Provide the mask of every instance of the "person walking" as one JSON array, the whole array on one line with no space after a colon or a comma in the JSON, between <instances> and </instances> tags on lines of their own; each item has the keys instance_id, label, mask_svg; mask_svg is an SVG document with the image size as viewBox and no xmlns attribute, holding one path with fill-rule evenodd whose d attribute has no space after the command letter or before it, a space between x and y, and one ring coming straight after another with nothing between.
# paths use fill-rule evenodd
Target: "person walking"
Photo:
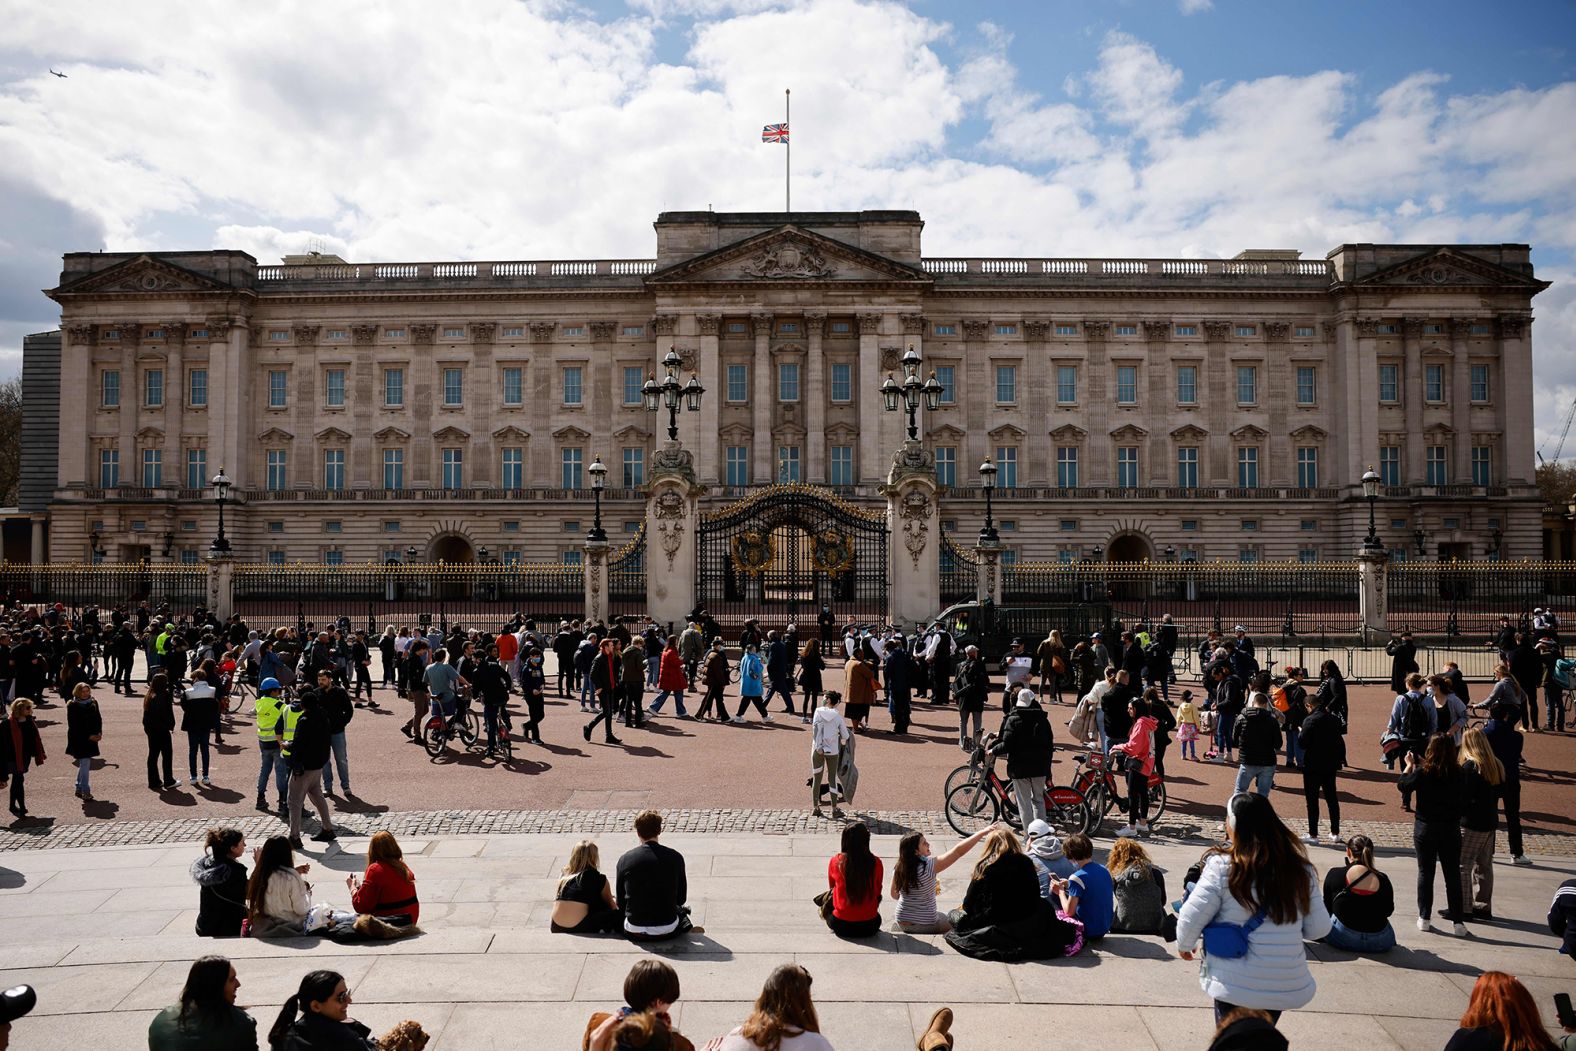
<instances>
[{"instance_id":1,"label":"person walking","mask_svg":"<svg viewBox=\"0 0 1576 1051\"><path fill-rule=\"evenodd\" d=\"M877 674L873 660L868 658L861 652L857 652L845 662L845 695L847 699L847 718L856 732L863 731L868 721L870 707L874 703L877 686Z\"/></svg>"},{"instance_id":2,"label":"person walking","mask_svg":"<svg viewBox=\"0 0 1576 1051\"><path fill-rule=\"evenodd\" d=\"M1054 743L1050 722L1031 689L1023 688L1019 692L1013 709L1004 717L996 742L990 750L990 755L1005 755L1007 759L1007 773L1015 793L1021 825L1025 827L1033 820L1046 821L1045 789L1052 765Z\"/></svg>"},{"instance_id":3,"label":"person walking","mask_svg":"<svg viewBox=\"0 0 1576 1051\"><path fill-rule=\"evenodd\" d=\"M1237 676L1228 661L1216 664L1212 676L1214 681L1211 702L1216 715L1215 730L1215 752L1206 754L1206 759L1213 759L1218 763L1229 764L1234 762L1232 754L1235 746L1233 738L1236 722L1246 706L1246 683Z\"/></svg>"},{"instance_id":4,"label":"person walking","mask_svg":"<svg viewBox=\"0 0 1576 1051\"><path fill-rule=\"evenodd\" d=\"M813 817L823 817L821 802L823 778L828 787L834 820L844 815L839 808L839 772L843 749L851 738L851 732L845 719L836 709L841 699L837 691L827 691L812 721L811 781Z\"/></svg>"},{"instance_id":5,"label":"person walking","mask_svg":"<svg viewBox=\"0 0 1576 1051\"><path fill-rule=\"evenodd\" d=\"M1273 788L1277 757L1282 744L1282 732L1263 687L1267 686L1268 673L1262 671L1254 680L1254 688L1249 696L1247 705L1232 730L1232 745L1240 751L1240 762L1233 793L1244 793L1251 786L1258 794L1268 797Z\"/></svg>"},{"instance_id":6,"label":"person walking","mask_svg":"<svg viewBox=\"0 0 1576 1051\"><path fill-rule=\"evenodd\" d=\"M103 723L98 704L92 695L92 688L87 682L79 682L74 688L66 709L67 721L67 739L66 754L72 758L77 768L75 793L78 798L89 802L93 801L90 780L92 760L100 754L99 743L102 739Z\"/></svg>"},{"instance_id":7,"label":"person walking","mask_svg":"<svg viewBox=\"0 0 1576 1051\"><path fill-rule=\"evenodd\" d=\"M1275 706L1281 713L1284 731L1285 760L1288 770L1302 766L1303 754L1300 739L1302 725L1309 712L1307 692L1302 684L1305 673L1303 669L1294 666L1285 669L1286 678Z\"/></svg>"},{"instance_id":8,"label":"person walking","mask_svg":"<svg viewBox=\"0 0 1576 1051\"><path fill-rule=\"evenodd\" d=\"M1037 647L1034 656L1035 670L1039 678L1040 696L1049 695L1055 704L1061 704L1062 689L1069 679L1069 652L1058 629L1053 628Z\"/></svg>"},{"instance_id":9,"label":"person walking","mask_svg":"<svg viewBox=\"0 0 1576 1051\"><path fill-rule=\"evenodd\" d=\"M259 771L257 782L255 809L267 813L266 790L271 773L275 781L278 809L283 812L286 808L287 786L287 766L281 756L280 734L285 706L281 696L281 688L277 679L269 678L261 681L254 702L254 717L259 749Z\"/></svg>"},{"instance_id":10,"label":"person walking","mask_svg":"<svg viewBox=\"0 0 1576 1051\"><path fill-rule=\"evenodd\" d=\"M1414 672L1405 681L1406 692L1396 697L1387 729L1387 733L1395 735L1399 742L1399 748L1385 759L1387 767L1409 755L1413 760L1422 758L1423 751L1436 729L1436 709L1424 693L1424 678ZM1411 792L1403 786L1402 791L1403 811L1411 812Z\"/></svg>"},{"instance_id":11,"label":"person walking","mask_svg":"<svg viewBox=\"0 0 1576 1051\"><path fill-rule=\"evenodd\" d=\"M290 846L301 850L302 809L309 798L317 810L322 828L310 838L316 841L329 842L338 838L322 787L323 769L328 760L331 733L328 717L322 710L320 697L317 692L308 689L299 698L301 713L295 724L293 736L283 749L282 754L290 769L288 792L288 817Z\"/></svg>"},{"instance_id":12,"label":"person walking","mask_svg":"<svg viewBox=\"0 0 1576 1051\"><path fill-rule=\"evenodd\" d=\"M772 696L780 696L785 704L785 712L790 715L796 713L792 695L792 652L776 630L768 632L765 659L766 674L768 686L762 702L769 707Z\"/></svg>"},{"instance_id":13,"label":"person walking","mask_svg":"<svg viewBox=\"0 0 1576 1051\"><path fill-rule=\"evenodd\" d=\"M1511 675L1515 679L1526 702L1521 715L1533 733L1540 732L1537 698L1545 672L1541 656L1527 634L1520 634L1508 661Z\"/></svg>"},{"instance_id":14,"label":"person walking","mask_svg":"<svg viewBox=\"0 0 1576 1051\"><path fill-rule=\"evenodd\" d=\"M219 713L216 691L202 670L193 673L192 683L181 695L179 703L182 710L181 729L188 737L189 785L209 785L210 745L209 737L218 723ZM197 761L200 753L202 774L199 779Z\"/></svg>"},{"instance_id":15,"label":"person walking","mask_svg":"<svg viewBox=\"0 0 1576 1051\"><path fill-rule=\"evenodd\" d=\"M1447 908L1442 915L1452 923L1456 936L1467 936L1464 920L1460 867L1462 846L1461 823L1465 793L1465 782L1454 741L1446 734L1436 734L1429 738L1421 763L1413 752L1408 752L1400 781L1401 791L1417 796L1413 836L1418 868L1417 885L1418 930L1426 932L1432 929L1435 870L1442 871L1446 890Z\"/></svg>"},{"instance_id":16,"label":"person walking","mask_svg":"<svg viewBox=\"0 0 1576 1051\"><path fill-rule=\"evenodd\" d=\"M798 681L804 696L802 722L807 724L811 722L813 714L817 709L823 689L823 673L826 665L821 653L821 642L817 637L811 637L805 642L799 658L799 672Z\"/></svg>"},{"instance_id":17,"label":"person walking","mask_svg":"<svg viewBox=\"0 0 1576 1051\"><path fill-rule=\"evenodd\" d=\"M1302 751L1302 782L1308 821L1308 832L1303 841L1310 844L1318 842L1320 821L1319 800L1322 793L1329 811L1329 843L1336 844L1343 842L1340 833L1340 811L1336 781L1338 771L1346 765L1346 747L1343 727L1339 718L1329 711L1327 695L1322 690L1314 697L1312 710L1303 721L1300 743Z\"/></svg>"},{"instance_id":18,"label":"person walking","mask_svg":"<svg viewBox=\"0 0 1576 1051\"><path fill-rule=\"evenodd\" d=\"M704 720L715 709L715 722L730 722L724 693L731 674L728 660L723 648L722 639L713 640L709 649L702 673L705 692L696 714L697 720Z\"/></svg>"},{"instance_id":19,"label":"person walking","mask_svg":"<svg viewBox=\"0 0 1576 1051\"><path fill-rule=\"evenodd\" d=\"M426 670L430 651L428 643L423 639L414 639L407 649L401 665L404 677L404 693L412 705L413 713L412 720L401 729L413 743L421 744L430 707Z\"/></svg>"},{"instance_id":20,"label":"person walking","mask_svg":"<svg viewBox=\"0 0 1576 1051\"><path fill-rule=\"evenodd\" d=\"M942 626L936 625L926 643L925 662L930 678L930 703L940 706L949 705L955 669L954 664L955 645L951 634Z\"/></svg>"},{"instance_id":21,"label":"person walking","mask_svg":"<svg viewBox=\"0 0 1576 1051\"><path fill-rule=\"evenodd\" d=\"M763 721L770 722L772 717L763 700L764 678L764 663L754 642L745 645L739 664L740 701L734 718L734 722L742 722L745 714L752 705L757 708ZM747 624L746 635L750 631Z\"/></svg>"},{"instance_id":22,"label":"person walking","mask_svg":"<svg viewBox=\"0 0 1576 1051\"><path fill-rule=\"evenodd\" d=\"M1545 704L1545 714L1544 729L1548 732L1565 732L1565 716L1563 702L1563 695L1568 686L1561 665L1563 651L1557 638L1546 636L1537 640L1536 649L1543 664L1541 679Z\"/></svg>"},{"instance_id":23,"label":"person walking","mask_svg":"<svg viewBox=\"0 0 1576 1051\"><path fill-rule=\"evenodd\" d=\"M42 765L47 758L34 716L34 704L29 698L19 697L11 702L7 717L0 721L0 785L9 782L9 810L19 821L30 817L26 804L25 791L25 775L33 764Z\"/></svg>"},{"instance_id":24,"label":"person walking","mask_svg":"<svg viewBox=\"0 0 1576 1051\"><path fill-rule=\"evenodd\" d=\"M601 641L594 661L588 665L586 680L595 690L600 703L600 711L583 729L583 738L589 742L593 731L599 722L603 724L605 733L604 744L622 744L613 734L613 726L618 707L622 666L616 640L609 638Z\"/></svg>"},{"instance_id":25,"label":"person walking","mask_svg":"<svg viewBox=\"0 0 1576 1051\"><path fill-rule=\"evenodd\" d=\"M1101 697L1101 741L1102 751L1109 751L1111 745L1127 739L1131 726L1128 710L1131 701L1139 696L1129 672L1125 668L1116 670L1113 686Z\"/></svg>"},{"instance_id":26,"label":"person walking","mask_svg":"<svg viewBox=\"0 0 1576 1051\"><path fill-rule=\"evenodd\" d=\"M543 654L539 648L531 647L526 651L520 674L520 688L527 707L528 721L523 729L526 740L542 744L540 727L545 717L545 701L547 685Z\"/></svg>"},{"instance_id":27,"label":"person walking","mask_svg":"<svg viewBox=\"0 0 1576 1051\"><path fill-rule=\"evenodd\" d=\"M1227 806L1228 845L1209 851L1199 879L1178 912L1177 951L1182 960L1193 960L1209 926L1219 924L1238 926L1246 944L1241 956L1214 952L1205 944L1205 962L1200 971L1200 985L1213 1002L1217 1024L1238 1007L1266 1011L1275 1023L1284 1011L1304 1007L1316 994L1316 982L1309 968L1304 941L1326 937L1332 924L1319 891L1316 875L1296 837L1280 820L1266 796L1241 792Z\"/></svg>"},{"instance_id":28,"label":"person walking","mask_svg":"<svg viewBox=\"0 0 1576 1051\"><path fill-rule=\"evenodd\" d=\"M1197 760L1197 741L1200 735L1200 718L1198 709L1193 703L1193 690L1184 690L1175 717L1178 725L1177 737L1180 747L1180 754L1183 759Z\"/></svg>"},{"instance_id":29,"label":"person walking","mask_svg":"<svg viewBox=\"0 0 1576 1051\"><path fill-rule=\"evenodd\" d=\"M1461 866L1461 904L1476 920L1492 919L1493 863L1500 792L1505 781L1505 771L1483 730L1474 727L1465 732L1462 754L1462 767L1464 779L1464 798L1461 818L1462 830Z\"/></svg>"},{"instance_id":30,"label":"person walking","mask_svg":"<svg viewBox=\"0 0 1576 1051\"><path fill-rule=\"evenodd\" d=\"M154 791L174 789L178 784L172 772L173 753L172 737L175 727L174 702L169 676L160 670L152 675L143 702L142 724L148 743L147 772L148 787ZM162 782L158 777L162 761Z\"/></svg>"},{"instance_id":31,"label":"person walking","mask_svg":"<svg viewBox=\"0 0 1576 1051\"><path fill-rule=\"evenodd\" d=\"M1385 648L1385 653L1392 657L1391 680L1391 691L1398 695L1406 692L1408 677L1420 670L1416 658L1417 648L1413 642L1411 632L1407 630L1402 632L1398 637L1391 637Z\"/></svg>"},{"instance_id":32,"label":"person walking","mask_svg":"<svg viewBox=\"0 0 1576 1051\"><path fill-rule=\"evenodd\" d=\"M957 700L959 715L959 742L963 751L971 753L982 734L983 713L989 689L988 676L976 646L970 645L964 651L964 659L959 663L953 685L953 691ZM968 730L972 721L972 735Z\"/></svg>"},{"instance_id":33,"label":"person walking","mask_svg":"<svg viewBox=\"0 0 1576 1051\"><path fill-rule=\"evenodd\" d=\"M1338 664L1332 660L1325 660L1320 667L1320 682L1311 706L1316 707L1321 704L1328 713L1338 719L1344 734L1348 725L1349 713L1346 685Z\"/></svg>"},{"instance_id":34,"label":"person walking","mask_svg":"<svg viewBox=\"0 0 1576 1051\"><path fill-rule=\"evenodd\" d=\"M322 769L322 786L325 794L332 794L333 778L333 767L337 765L342 795L348 798L351 794L348 762L347 731L354 714L354 705L351 697L344 687L335 683L333 671L327 667L317 671L316 686L320 710L328 726L329 756Z\"/></svg>"},{"instance_id":35,"label":"person walking","mask_svg":"<svg viewBox=\"0 0 1576 1051\"><path fill-rule=\"evenodd\" d=\"M685 692L689 684L678 636L669 635L661 655L657 683L660 692L646 713L652 716L659 714L662 705L670 696L674 699L678 719L690 719L685 704Z\"/></svg>"},{"instance_id":36,"label":"person walking","mask_svg":"<svg viewBox=\"0 0 1576 1051\"><path fill-rule=\"evenodd\" d=\"M1117 837L1148 836L1151 832L1147 816L1149 805L1149 779L1155 770L1154 738L1157 722L1149 713L1148 703L1142 698L1135 697L1129 703L1127 714L1130 721L1130 730L1126 741L1112 746L1111 753L1125 757L1129 810L1129 823L1117 832Z\"/></svg>"},{"instance_id":37,"label":"person walking","mask_svg":"<svg viewBox=\"0 0 1576 1051\"><path fill-rule=\"evenodd\" d=\"M497 750L500 722L508 718L507 705L511 690L511 681L509 673L503 665L498 644L488 646L485 656L473 673L474 678L473 687L483 704L483 718L487 734L486 758L498 758Z\"/></svg>"},{"instance_id":38,"label":"person walking","mask_svg":"<svg viewBox=\"0 0 1576 1051\"><path fill-rule=\"evenodd\" d=\"M1520 774L1524 737L1515 727L1517 708L1507 703L1501 703L1490 709L1490 716L1483 726L1483 731L1496 758L1500 761L1504 775L1499 794L1506 822L1508 847L1513 864L1520 866L1531 865L1530 860L1523 854L1523 836L1520 815Z\"/></svg>"},{"instance_id":39,"label":"person walking","mask_svg":"<svg viewBox=\"0 0 1576 1051\"><path fill-rule=\"evenodd\" d=\"M642 636L632 636L630 642L626 644L620 654L622 667L620 683L619 714L623 717L625 728L643 728L645 712L643 701L648 665L645 641Z\"/></svg>"},{"instance_id":40,"label":"person walking","mask_svg":"<svg viewBox=\"0 0 1576 1051\"><path fill-rule=\"evenodd\" d=\"M914 678L914 663L901 636L896 636L886 643L886 658L883 668L888 709L892 722L892 733L901 735L907 734L911 719L911 691Z\"/></svg>"}]
</instances>

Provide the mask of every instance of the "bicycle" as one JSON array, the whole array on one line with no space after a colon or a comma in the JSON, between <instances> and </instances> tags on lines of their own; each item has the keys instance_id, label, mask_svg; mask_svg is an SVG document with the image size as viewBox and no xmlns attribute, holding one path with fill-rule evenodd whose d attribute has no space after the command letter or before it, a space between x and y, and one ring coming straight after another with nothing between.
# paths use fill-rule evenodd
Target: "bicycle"
<instances>
[{"instance_id":1,"label":"bicycle","mask_svg":"<svg viewBox=\"0 0 1576 1051\"><path fill-rule=\"evenodd\" d=\"M230 672L222 678L222 688L226 701L226 709L231 715L241 712L253 695L251 689L243 680L242 676L236 672Z\"/></svg>"},{"instance_id":2,"label":"bicycle","mask_svg":"<svg viewBox=\"0 0 1576 1051\"><path fill-rule=\"evenodd\" d=\"M958 786L947 797L945 811L949 825L961 835L970 835L1002 819L1021 832L1023 825L1014 794L995 771L995 762L982 745L975 748L975 757L985 774L985 778ZM1089 809L1084 796L1069 788L1047 786L1045 793L1046 822L1062 837L1086 830L1090 821Z\"/></svg>"},{"instance_id":3,"label":"bicycle","mask_svg":"<svg viewBox=\"0 0 1576 1051\"><path fill-rule=\"evenodd\" d=\"M1070 788L1090 800L1091 831L1099 826L1114 807L1120 812L1126 811L1128 803L1120 781L1116 778L1110 756L1092 750L1086 754L1075 755L1076 771ZM1149 806L1145 814L1145 819L1153 825L1165 811L1167 796L1163 778L1156 772L1149 776Z\"/></svg>"},{"instance_id":4,"label":"bicycle","mask_svg":"<svg viewBox=\"0 0 1576 1051\"><path fill-rule=\"evenodd\" d=\"M450 740L457 736L467 751L475 746L479 736L478 720L467 703L457 700L455 715L446 718L441 715L432 715L423 727L422 736L423 747L432 759L442 754Z\"/></svg>"}]
</instances>

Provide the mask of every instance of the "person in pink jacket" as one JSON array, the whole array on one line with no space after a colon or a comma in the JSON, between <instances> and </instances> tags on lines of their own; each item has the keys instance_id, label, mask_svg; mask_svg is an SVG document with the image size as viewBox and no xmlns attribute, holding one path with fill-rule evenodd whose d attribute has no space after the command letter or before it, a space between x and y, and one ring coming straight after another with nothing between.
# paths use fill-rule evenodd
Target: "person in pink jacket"
<instances>
[{"instance_id":1,"label":"person in pink jacket","mask_svg":"<svg viewBox=\"0 0 1576 1051\"><path fill-rule=\"evenodd\" d=\"M1128 711L1132 724L1128 741L1112 746L1111 752L1127 756L1126 770L1129 806L1129 824L1118 831L1117 836L1149 835L1151 831L1146 816L1149 803L1148 783L1154 769L1155 758L1152 735L1159 723L1150 715L1147 702L1136 696L1129 701Z\"/></svg>"},{"instance_id":2,"label":"person in pink jacket","mask_svg":"<svg viewBox=\"0 0 1576 1051\"><path fill-rule=\"evenodd\" d=\"M662 705L669 696L674 696L678 718L689 719L684 700L684 693L688 685L684 663L679 651L677 636L669 635L660 657L657 684L660 691L647 712L648 716L658 714Z\"/></svg>"}]
</instances>

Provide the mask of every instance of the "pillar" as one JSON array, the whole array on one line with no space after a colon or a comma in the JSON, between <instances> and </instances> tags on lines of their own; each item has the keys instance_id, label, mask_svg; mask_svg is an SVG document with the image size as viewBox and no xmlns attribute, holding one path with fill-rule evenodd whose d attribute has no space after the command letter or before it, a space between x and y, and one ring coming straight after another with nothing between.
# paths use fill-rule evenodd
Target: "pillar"
<instances>
[{"instance_id":1,"label":"pillar","mask_svg":"<svg viewBox=\"0 0 1576 1051\"><path fill-rule=\"evenodd\" d=\"M976 601L982 604L989 602L999 606L1001 595L1000 557L1003 545L998 541L991 542L982 540L975 547L978 558L976 574Z\"/></svg>"},{"instance_id":2,"label":"pillar","mask_svg":"<svg viewBox=\"0 0 1576 1051\"><path fill-rule=\"evenodd\" d=\"M1499 385L1491 394L1502 407L1504 423L1503 432L1504 482L1512 484L1528 484L1535 480L1533 421L1535 417L1531 384L1513 381L1532 375L1532 352L1527 327L1531 321L1530 317L1518 315L1501 315L1497 317L1500 355Z\"/></svg>"},{"instance_id":3,"label":"pillar","mask_svg":"<svg viewBox=\"0 0 1576 1051\"><path fill-rule=\"evenodd\" d=\"M905 442L896 454L882 490L888 501L889 553L888 561L889 613L893 625L923 627L940 609L940 553L941 535L938 494L933 455L921 441Z\"/></svg>"},{"instance_id":4,"label":"pillar","mask_svg":"<svg viewBox=\"0 0 1576 1051\"><path fill-rule=\"evenodd\" d=\"M588 539L583 542L583 588L585 617L589 623L607 623L609 610L607 561L610 543L606 540L594 540Z\"/></svg>"},{"instance_id":5,"label":"pillar","mask_svg":"<svg viewBox=\"0 0 1576 1051\"><path fill-rule=\"evenodd\" d=\"M881 386L879 336L882 319L881 313L860 313L856 318L859 335L859 353L855 391L859 402L868 409L860 414L856 455L856 481L863 483L880 481L879 465L886 458L881 454L879 423L880 410L879 391Z\"/></svg>"},{"instance_id":6,"label":"pillar","mask_svg":"<svg viewBox=\"0 0 1576 1051\"><path fill-rule=\"evenodd\" d=\"M1473 480L1471 459L1472 439L1472 412L1469 349L1470 320L1453 318L1448 324L1452 355L1452 378L1450 388L1451 424L1454 432L1450 469L1450 480L1458 484L1471 484Z\"/></svg>"},{"instance_id":7,"label":"pillar","mask_svg":"<svg viewBox=\"0 0 1576 1051\"><path fill-rule=\"evenodd\" d=\"M805 375L801 387L801 400L805 410L806 445L804 478L808 483L821 485L827 483L825 424L825 413L829 395L825 378L825 370L823 340L827 314L820 312L807 312L804 316L806 335Z\"/></svg>"},{"instance_id":8,"label":"pillar","mask_svg":"<svg viewBox=\"0 0 1576 1051\"><path fill-rule=\"evenodd\" d=\"M1365 644L1382 644L1388 636L1386 585L1386 571L1389 558L1387 550L1383 548L1372 548L1364 546L1358 553L1359 582L1360 627L1362 640Z\"/></svg>"},{"instance_id":9,"label":"pillar","mask_svg":"<svg viewBox=\"0 0 1576 1051\"><path fill-rule=\"evenodd\" d=\"M1406 440L1402 483L1414 485L1422 484L1426 476L1424 422L1425 391L1421 355L1421 338L1423 322L1420 318L1406 317L1401 322L1404 353L1403 399Z\"/></svg>"},{"instance_id":10,"label":"pillar","mask_svg":"<svg viewBox=\"0 0 1576 1051\"><path fill-rule=\"evenodd\" d=\"M234 565L233 556L229 552L211 553L206 558L207 607L222 621L226 620L234 613L233 591Z\"/></svg>"},{"instance_id":11,"label":"pillar","mask_svg":"<svg viewBox=\"0 0 1576 1051\"><path fill-rule=\"evenodd\" d=\"M648 485L646 557L647 600L646 611L658 623L685 624L696 605L698 499L705 489L697 482L692 455L677 442L668 442L653 455Z\"/></svg>"},{"instance_id":12,"label":"pillar","mask_svg":"<svg viewBox=\"0 0 1576 1051\"><path fill-rule=\"evenodd\" d=\"M769 484L778 481L773 437L771 428L773 385L770 342L775 316L767 313L752 314L755 347L751 370L752 460L752 482Z\"/></svg>"},{"instance_id":13,"label":"pillar","mask_svg":"<svg viewBox=\"0 0 1576 1051\"><path fill-rule=\"evenodd\" d=\"M45 518L41 516L36 516L31 519L31 535L29 561L35 564L45 562Z\"/></svg>"}]
</instances>

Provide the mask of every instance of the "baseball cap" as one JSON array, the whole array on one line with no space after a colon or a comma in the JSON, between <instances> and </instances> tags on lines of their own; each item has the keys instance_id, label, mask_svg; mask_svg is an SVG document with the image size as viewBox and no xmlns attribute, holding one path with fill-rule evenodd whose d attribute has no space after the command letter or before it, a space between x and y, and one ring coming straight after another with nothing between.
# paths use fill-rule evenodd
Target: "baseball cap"
<instances>
[{"instance_id":1,"label":"baseball cap","mask_svg":"<svg viewBox=\"0 0 1576 1051\"><path fill-rule=\"evenodd\" d=\"M1246 628L1242 625L1238 624L1233 629L1234 633L1246 633Z\"/></svg>"},{"instance_id":2,"label":"baseball cap","mask_svg":"<svg viewBox=\"0 0 1576 1051\"><path fill-rule=\"evenodd\" d=\"M1017 702L1020 706L1027 706L1035 702L1036 696L1032 689L1025 688L1020 690L1016 698Z\"/></svg>"}]
</instances>

